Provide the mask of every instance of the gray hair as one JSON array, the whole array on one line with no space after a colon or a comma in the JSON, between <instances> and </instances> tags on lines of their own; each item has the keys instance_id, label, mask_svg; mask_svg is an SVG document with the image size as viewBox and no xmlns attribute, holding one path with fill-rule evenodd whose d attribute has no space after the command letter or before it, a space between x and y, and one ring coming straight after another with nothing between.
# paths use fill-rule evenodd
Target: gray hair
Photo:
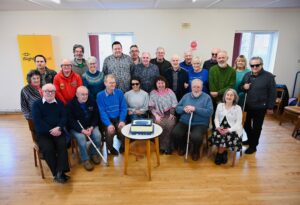
<instances>
[{"instance_id":1,"label":"gray hair","mask_svg":"<svg viewBox=\"0 0 300 205\"><path fill-rule=\"evenodd\" d=\"M87 64L94 63L98 63L98 61L96 57L92 56L88 57L86 61L87 61Z\"/></svg>"},{"instance_id":2,"label":"gray hair","mask_svg":"<svg viewBox=\"0 0 300 205\"><path fill-rule=\"evenodd\" d=\"M225 97L228 91L229 93L229 91L233 92L234 96L233 105L236 105L238 103L239 99L239 97L237 93L234 89L230 88L228 89L224 92L224 93L222 101L225 103L226 103L225 98Z\"/></svg>"},{"instance_id":3,"label":"gray hair","mask_svg":"<svg viewBox=\"0 0 300 205\"><path fill-rule=\"evenodd\" d=\"M51 83L48 83L42 86L42 90L44 91L51 87L52 88L56 91L56 87Z\"/></svg>"},{"instance_id":4,"label":"gray hair","mask_svg":"<svg viewBox=\"0 0 300 205\"><path fill-rule=\"evenodd\" d=\"M110 78L111 78L116 80L116 76L113 74L107 74L104 78L105 83L109 77Z\"/></svg>"},{"instance_id":5,"label":"gray hair","mask_svg":"<svg viewBox=\"0 0 300 205\"><path fill-rule=\"evenodd\" d=\"M255 56L251 58L250 61L251 62L253 60L259 60L261 65L263 65L263 59L262 58L258 56Z\"/></svg>"},{"instance_id":6,"label":"gray hair","mask_svg":"<svg viewBox=\"0 0 300 205\"><path fill-rule=\"evenodd\" d=\"M198 82L202 85L200 86L203 87L203 81L201 79L195 78L197 79L193 79L191 83L192 86L194 84L192 83Z\"/></svg>"}]
</instances>

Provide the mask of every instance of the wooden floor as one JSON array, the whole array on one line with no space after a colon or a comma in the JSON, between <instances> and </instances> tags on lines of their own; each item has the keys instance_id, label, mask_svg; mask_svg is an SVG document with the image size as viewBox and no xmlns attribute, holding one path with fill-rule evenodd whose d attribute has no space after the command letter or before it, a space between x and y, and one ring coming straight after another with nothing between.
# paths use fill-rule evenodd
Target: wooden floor
<instances>
[{"instance_id":1,"label":"wooden floor","mask_svg":"<svg viewBox=\"0 0 300 205\"><path fill-rule=\"evenodd\" d=\"M286 123L278 127L278 122L273 116L267 117L263 129L261 140L256 154L250 155L243 155L242 158L237 157L236 167L232 168L229 164L220 166L216 166L211 158L204 157L200 161L184 163L183 158L176 155L161 155L161 167L154 167L156 154L152 153L153 164L152 175L152 181L147 181L146 157L135 161L135 157L131 155L129 158L128 175L123 175L123 156L115 157L109 156L110 166L99 165L91 172L85 171L81 165L77 164L76 160L72 161L72 169L70 173L71 178L70 182L64 185L54 183L49 170L45 163L46 179L42 179L38 168L34 167L31 138L26 122L21 115L0 115L0 204L24 205L29 204L50 204L61 205L70 204L74 205L91 204L121 204L125 205L136 204L236 204L300 204L300 141L290 136L293 128L292 123Z\"/></svg>"}]
</instances>

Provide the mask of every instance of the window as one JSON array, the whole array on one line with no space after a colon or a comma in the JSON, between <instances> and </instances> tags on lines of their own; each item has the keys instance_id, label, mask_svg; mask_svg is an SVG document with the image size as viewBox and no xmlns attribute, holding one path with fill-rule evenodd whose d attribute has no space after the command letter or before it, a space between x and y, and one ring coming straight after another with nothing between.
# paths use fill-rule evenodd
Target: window
<instances>
[{"instance_id":1,"label":"window","mask_svg":"<svg viewBox=\"0 0 300 205\"><path fill-rule=\"evenodd\" d=\"M119 41L122 45L123 53L125 54L129 54L130 46L135 43L134 42L134 34L130 32L128 33L110 33L90 34L89 37L90 39L91 55L95 56L99 61L100 70L102 70L103 63L105 58L110 55L112 54L112 48L111 46L114 41Z\"/></svg>"},{"instance_id":2,"label":"window","mask_svg":"<svg viewBox=\"0 0 300 205\"><path fill-rule=\"evenodd\" d=\"M242 32L242 36L241 40L240 51L239 53L245 55L249 61L251 57L255 56L259 56L263 59L264 63L264 69L270 72L273 72L274 67L277 48L278 38L278 32Z\"/></svg>"}]
</instances>

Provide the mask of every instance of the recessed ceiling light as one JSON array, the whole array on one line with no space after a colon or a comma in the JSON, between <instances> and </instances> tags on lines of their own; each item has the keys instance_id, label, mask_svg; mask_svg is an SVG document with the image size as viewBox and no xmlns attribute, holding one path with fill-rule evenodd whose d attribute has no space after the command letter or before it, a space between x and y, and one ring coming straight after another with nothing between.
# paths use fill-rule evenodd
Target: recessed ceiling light
<instances>
[{"instance_id":1,"label":"recessed ceiling light","mask_svg":"<svg viewBox=\"0 0 300 205\"><path fill-rule=\"evenodd\" d=\"M193 4L194 3L198 0L192 0Z\"/></svg>"}]
</instances>

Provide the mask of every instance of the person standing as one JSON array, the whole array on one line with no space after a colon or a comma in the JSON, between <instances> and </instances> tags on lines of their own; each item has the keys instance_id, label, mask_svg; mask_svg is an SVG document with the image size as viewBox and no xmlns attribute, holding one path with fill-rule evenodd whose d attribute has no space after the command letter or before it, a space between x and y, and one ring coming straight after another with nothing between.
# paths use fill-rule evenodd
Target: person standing
<instances>
[{"instance_id":1,"label":"person standing","mask_svg":"<svg viewBox=\"0 0 300 205\"><path fill-rule=\"evenodd\" d=\"M72 70L79 75L82 76L82 74L86 72L88 69L88 67L84 58L83 59L84 52L84 48L83 46L79 44L75 44L73 47L73 50L74 58L72 62Z\"/></svg>"},{"instance_id":2,"label":"person standing","mask_svg":"<svg viewBox=\"0 0 300 205\"><path fill-rule=\"evenodd\" d=\"M247 93L246 102L246 110L247 114L245 123L244 127L247 134L248 140L242 144L249 144L249 146L245 152L247 154L251 154L256 152L260 137L265 115L266 113L271 114L273 113L273 108L275 103L276 97L276 87L275 76L271 73L264 70L263 65L263 59L260 57L251 57L250 62L251 72L246 73L243 79L241 84L241 88Z\"/></svg>"}]
</instances>

